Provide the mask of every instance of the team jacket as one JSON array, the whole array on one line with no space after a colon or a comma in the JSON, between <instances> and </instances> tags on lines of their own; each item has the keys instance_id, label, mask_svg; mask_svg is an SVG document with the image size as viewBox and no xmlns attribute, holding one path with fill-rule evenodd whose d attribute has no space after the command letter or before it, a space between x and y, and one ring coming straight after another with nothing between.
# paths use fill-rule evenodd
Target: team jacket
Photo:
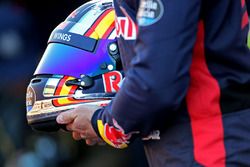
<instances>
[{"instance_id":1,"label":"team jacket","mask_svg":"<svg viewBox=\"0 0 250 167\"><path fill-rule=\"evenodd\" d=\"M231 162L240 165L246 155L240 156L245 151L250 149L250 125L249 121L250 117L250 52L246 45L246 41L248 29L248 17L244 0L140 0L115 0L114 4L116 12L116 27L121 56L126 77L118 93L109 105L96 111L92 119L93 127L103 140L112 146L118 148L126 148L136 136L145 140L146 152L151 166L163 166L167 164L174 166L214 166L221 167ZM240 157L234 157L236 152ZM247 159L245 164L250 165Z\"/></svg>"}]
</instances>

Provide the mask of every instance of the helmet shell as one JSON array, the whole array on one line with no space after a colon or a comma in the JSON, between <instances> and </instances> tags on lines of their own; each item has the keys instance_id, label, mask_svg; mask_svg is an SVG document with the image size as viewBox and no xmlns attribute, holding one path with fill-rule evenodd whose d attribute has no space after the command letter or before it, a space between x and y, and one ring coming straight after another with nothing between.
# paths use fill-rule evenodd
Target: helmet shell
<instances>
[{"instance_id":1,"label":"helmet shell","mask_svg":"<svg viewBox=\"0 0 250 167\"><path fill-rule=\"evenodd\" d=\"M123 80L123 76L116 37L115 24L115 16L112 1L105 0L99 1L91 1L83 5L74 11L60 24L52 32L48 41L48 45L27 88L26 100L27 118L28 123L33 129L43 131L55 131L61 127L56 123L56 116L61 112L72 109L80 105L95 105L101 107L107 105L119 89Z\"/></svg>"}]
</instances>

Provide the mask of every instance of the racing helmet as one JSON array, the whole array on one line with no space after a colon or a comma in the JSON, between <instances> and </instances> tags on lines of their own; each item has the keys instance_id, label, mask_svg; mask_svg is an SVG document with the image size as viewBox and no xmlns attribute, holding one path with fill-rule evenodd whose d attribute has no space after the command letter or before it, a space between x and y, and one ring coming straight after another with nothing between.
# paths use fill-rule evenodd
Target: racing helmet
<instances>
[{"instance_id":1,"label":"racing helmet","mask_svg":"<svg viewBox=\"0 0 250 167\"><path fill-rule=\"evenodd\" d=\"M47 47L40 61L28 86L26 96L26 101L27 119L28 123L33 129L41 131L58 131L62 126L56 123L56 118L59 113L76 107L80 105L92 105L103 106L107 105L119 89L123 79L123 75L116 37L115 24L115 15L112 1L108 0L95 0L84 4L71 13L66 19L54 29L49 38Z\"/></svg>"}]
</instances>

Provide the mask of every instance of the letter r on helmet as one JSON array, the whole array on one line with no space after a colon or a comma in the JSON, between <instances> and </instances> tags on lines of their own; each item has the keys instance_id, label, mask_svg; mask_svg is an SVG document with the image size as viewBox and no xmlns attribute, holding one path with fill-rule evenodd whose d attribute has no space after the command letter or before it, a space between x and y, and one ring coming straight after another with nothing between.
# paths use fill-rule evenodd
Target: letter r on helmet
<instances>
[{"instance_id":1,"label":"letter r on helmet","mask_svg":"<svg viewBox=\"0 0 250 167\"><path fill-rule=\"evenodd\" d=\"M114 92L118 92L120 88L120 85L122 81L122 74L118 71L111 71L113 72L106 73L102 75L103 77L103 81L105 92L110 93Z\"/></svg>"}]
</instances>

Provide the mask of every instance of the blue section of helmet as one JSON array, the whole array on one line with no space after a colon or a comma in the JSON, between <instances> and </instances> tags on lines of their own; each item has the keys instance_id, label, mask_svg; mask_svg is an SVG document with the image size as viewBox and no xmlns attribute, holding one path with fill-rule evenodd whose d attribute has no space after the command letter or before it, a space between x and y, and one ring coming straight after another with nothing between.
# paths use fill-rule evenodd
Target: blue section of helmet
<instances>
[{"instance_id":1,"label":"blue section of helmet","mask_svg":"<svg viewBox=\"0 0 250 167\"><path fill-rule=\"evenodd\" d=\"M107 64L107 66L112 66L114 71L116 68L116 63L113 59L109 54L107 48L108 44L115 41L113 40L99 40L94 52L90 52L67 45L60 43L49 43L49 44L36 70L34 74L36 75L41 74L51 74L62 75L73 76L79 78L83 74L91 76L91 77L99 75L111 71L107 68L101 68L101 64Z\"/></svg>"},{"instance_id":2,"label":"blue section of helmet","mask_svg":"<svg viewBox=\"0 0 250 167\"><path fill-rule=\"evenodd\" d=\"M96 6L96 3L94 3L90 1L90 2L85 4L81 6L72 13L76 13L76 14L73 18L71 14L70 16L66 18L66 21L76 22L75 23L79 21L83 15L84 15L95 6Z\"/></svg>"}]
</instances>

